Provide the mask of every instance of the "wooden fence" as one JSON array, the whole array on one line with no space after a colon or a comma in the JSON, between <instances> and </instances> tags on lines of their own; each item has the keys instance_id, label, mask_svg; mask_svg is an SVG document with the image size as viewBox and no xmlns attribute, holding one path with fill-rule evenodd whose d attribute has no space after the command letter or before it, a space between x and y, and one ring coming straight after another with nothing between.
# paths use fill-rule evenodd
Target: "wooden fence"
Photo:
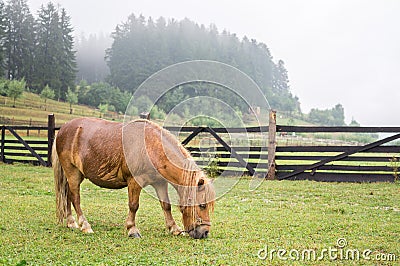
<instances>
[{"instance_id":1,"label":"wooden fence","mask_svg":"<svg viewBox=\"0 0 400 266\"><path fill-rule=\"evenodd\" d=\"M303 126L288 126L276 125L276 112L270 112L270 125L259 127L235 128L183 127L166 127L173 132L179 132L179 136L182 142L191 153L199 165L207 170L228 175L255 175L269 179L309 180L343 182L366 182L387 181L392 182L397 179L400 163L400 145L394 141L400 138L400 127L325 127ZM50 166L51 147L54 140L56 129L54 116L49 114L48 127L1 126L1 146L0 161L7 163L17 162L30 163L36 165ZM357 134L386 133L386 137L377 141L366 144L351 144L344 142L339 142L340 144L324 144L323 140L316 145L287 145L286 140L294 134L315 134L324 133L336 134L345 133ZM35 130L47 131L46 139L35 139L31 137L24 139L19 132L23 132ZM247 137L249 141L241 142ZM233 135L237 136L232 139Z\"/></svg>"},{"instance_id":2,"label":"wooden fence","mask_svg":"<svg viewBox=\"0 0 400 266\"><path fill-rule=\"evenodd\" d=\"M400 154L400 145L396 144L394 141L400 138L400 127L303 127L277 126L277 132L314 133L359 133L363 134L374 133L387 133L389 136L371 143L354 145L329 145L307 146L277 146L275 159L277 163L276 172L278 179L305 179L323 181L352 182L357 182L392 181L397 180L400 166L399 156Z\"/></svg>"},{"instance_id":3,"label":"wooden fence","mask_svg":"<svg viewBox=\"0 0 400 266\"><path fill-rule=\"evenodd\" d=\"M3 125L1 128L0 161L4 163L11 163L16 162L23 163L27 163L35 165L47 166L51 166L51 159L52 145L54 141L56 129L57 131L59 129L55 127L55 118L53 114L48 115L48 126L9 126ZM40 138L29 137L31 131L45 132L46 137Z\"/></svg>"}]
</instances>

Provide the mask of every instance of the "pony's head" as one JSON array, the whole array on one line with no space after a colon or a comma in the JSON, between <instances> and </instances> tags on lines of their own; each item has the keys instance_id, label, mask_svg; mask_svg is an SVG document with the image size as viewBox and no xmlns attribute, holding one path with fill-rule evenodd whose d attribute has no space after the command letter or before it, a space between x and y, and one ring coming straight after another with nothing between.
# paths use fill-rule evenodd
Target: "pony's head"
<instances>
[{"instance_id":1,"label":"pony's head","mask_svg":"<svg viewBox=\"0 0 400 266\"><path fill-rule=\"evenodd\" d=\"M215 193L214 188L211 180L206 177L203 171L198 170L196 171L189 171L185 173L192 177L193 182L191 186L186 186L182 195L181 198L180 210L182 214L183 224L186 232L192 237L196 239L207 238L211 227L210 212L214 211Z\"/></svg>"}]
</instances>

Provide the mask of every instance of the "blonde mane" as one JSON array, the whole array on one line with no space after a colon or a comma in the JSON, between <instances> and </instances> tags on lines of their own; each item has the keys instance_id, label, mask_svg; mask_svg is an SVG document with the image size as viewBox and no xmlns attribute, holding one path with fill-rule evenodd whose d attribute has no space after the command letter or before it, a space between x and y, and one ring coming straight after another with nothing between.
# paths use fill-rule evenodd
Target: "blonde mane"
<instances>
[{"instance_id":1,"label":"blonde mane","mask_svg":"<svg viewBox=\"0 0 400 266\"><path fill-rule=\"evenodd\" d=\"M149 120L143 119L138 119L131 122L141 122L154 129L160 132L164 138L165 137L168 142L179 148L182 154L185 158L182 171L182 182L184 185L182 188L182 192L181 205L188 206L193 206L196 202L196 197L199 179L202 172L204 176L205 188L205 200L212 210L214 206L215 197L215 193L213 185L210 179L205 175L203 170L197 165L190 153L172 133L164 128L158 124Z\"/></svg>"}]
</instances>

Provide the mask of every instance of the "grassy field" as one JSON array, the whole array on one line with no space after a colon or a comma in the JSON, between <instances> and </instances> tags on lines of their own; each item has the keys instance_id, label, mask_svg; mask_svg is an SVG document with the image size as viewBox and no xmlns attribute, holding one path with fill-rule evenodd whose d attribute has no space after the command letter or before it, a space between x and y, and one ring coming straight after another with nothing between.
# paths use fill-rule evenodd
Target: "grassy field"
<instances>
[{"instance_id":1,"label":"grassy field","mask_svg":"<svg viewBox=\"0 0 400 266\"><path fill-rule=\"evenodd\" d=\"M39 95L28 92L24 92L21 98L17 98L15 108L13 106L13 100L7 97L0 96L0 118L8 121L6 124L25 125L29 124L32 119L32 125L38 126L39 125L47 125L47 115L54 112L56 119L56 124L61 125L65 122L77 117L87 116L92 117L98 117L102 114L97 109L82 105L72 105L73 114L70 114L70 107L69 103L52 100L47 100L46 105ZM107 118L112 119L122 119L123 117L111 112L107 114Z\"/></svg>"},{"instance_id":2,"label":"grassy field","mask_svg":"<svg viewBox=\"0 0 400 266\"><path fill-rule=\"evenodd\" d=\"M47 126L47 115L50 113L54 113L56 118L57 125L61 125L66 122L74 118L83 116L88 117L100 117L101 115L100 111L96 108L83 105L72 105L73 114L70 114L70 103L48 99L46 104L44 101L39 95L29 92L24 92L20 98L16 99L15 108L13 106L13 99L0 95L0 125L3 119L3 124L12 125L28 125L32 120L32 125L36 126L40 125ZM289 118L281 114L278 118L279 124L285 125L288 124L295 124L305 125L310 124L302 120ZM106 115L106 119L121 121L123 120L123 114L118 114L115 112L108 112ZM254 122L254 126L257 126L258 124ZM265 113L265 117L269 116Z\"/></svg>"},{"instance_id":3,"label":"grassy field","mask_svg":"<svg viewBox=\"0 0 400 266\"><path fill-rule=\"evenodd\" d=\"M10 165L0 164L0 265L188 265L283 265L289 262L293 265L321 265L329 263L333 265L393 265L400 260L400 183L365 183L359 184L337 183L322 183L303 181L266 181L255 191L248 191L249 179L244 178L228 193L218 201L212 218L213 226L210 238L203 240L195 240L184 236L172 237L166 231L159 202L144 192L141 196L141 206L138 212L137 222L142 234L142 239L131 239L127 237L124 227L127 211L127 199L126 190L108 190L99 188L86 181L82 184L82 205L88 219L95 231L91 236L56 225L55 204L51 169L24 165ZM315 259L300 256L305 250L317 254ZM345 255L359 250L360 258ZM174 207L174 217L179 221L179 211ZM277 249L288 251L278 258ZM338 239L346 239L345 245Z\"/></svg>"}]
</instances>

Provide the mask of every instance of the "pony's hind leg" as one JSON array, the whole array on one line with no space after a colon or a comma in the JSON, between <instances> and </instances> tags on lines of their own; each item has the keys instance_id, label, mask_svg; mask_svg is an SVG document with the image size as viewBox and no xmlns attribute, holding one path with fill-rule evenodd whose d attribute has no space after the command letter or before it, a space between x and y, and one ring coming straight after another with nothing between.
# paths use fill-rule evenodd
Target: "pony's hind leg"
<instances>
[{"instance_id":1,"label":"pony's hind leg","mask_svg":"<svg viewBox=\"0 0 400 266\"><path fill-rule=\"evenodd\" d=\"M85 233L93 233L91 226L87 221L80 206L80 185L83 181L83 177L79 170L71 167L70 169L64 169L68 181L69 187L68 201L73 204L75 210L78 218L78 221L81 231ZM70 221L69 227L75 227L76 223L72 215L71 204L67 204L67 227ZM70 217L69 221L68 217ZM68 210L69 207L69 212Z\"/></svg>"},{"instance_id":2,"label":"pony's hind leg","mask_svg":"<svg viewBox=\"0 0 400 266\"><path fill-rule=\"evenodd\" d=\"M66 217L67 227L70 228L79 228L79 227L72 214L71 201L71 197L70 192L68 192L67 199Z\"/></svg>"},{"instance_id":3,"label":"pony's hind leg","mask_svg":"<svg viewBox=\"0 0 400 266\"><path fill-rule=\"evenodd\" d=\"M140 238L141 236L139 231L137 227L136 226L135 221L136 213L139 207L139 200L141 189L142 189L140 185L136 182L134 178L130 178L129 180L128 178L128 185L129 211L128 216L126 222L126 227L128 231L128 235L129 237Z\"/></svg>"},{"instance_id":4,"label":"pony's hind leg","mask_svg":"<svg viewBox=\"0 0 400 266\"><path fill-rule=\"evenodd\" d=\"M166 182L162 182L152 185L155 189L164 213L165 218L166 226L169 232L174 235L180 235L183 231L177 225L174 219L173 218L171 211L171 206L168 194L168 183Z\"/></svg>"}]
</instances>

